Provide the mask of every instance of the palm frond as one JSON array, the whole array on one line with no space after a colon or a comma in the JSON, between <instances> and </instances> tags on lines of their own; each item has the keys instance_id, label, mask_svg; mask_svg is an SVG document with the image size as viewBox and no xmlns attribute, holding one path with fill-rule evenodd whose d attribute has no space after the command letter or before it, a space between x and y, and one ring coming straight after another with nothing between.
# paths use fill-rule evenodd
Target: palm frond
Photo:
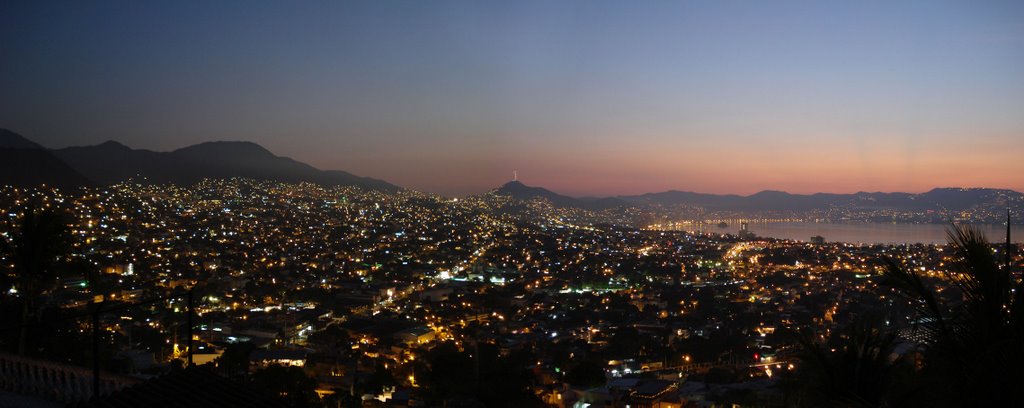
<instances>
[{"instance_id":1,"label":"palm frond","mask_svg":"<svg viewBox=\"0 0 1024 408\"><path fill-rule=\"evenodd\" d=\"M926 284L920 276L912 270L904 267L892 258L884 257L885 269L879 280L879 284L895 289L898 295L911 303L916 313L921 319L919 329L925 330L925 338L932 342L952 336L954 331L948 324L945 311L946 307L936 295L931 286Z\"/></svg>"},{"instance_id":2,"label":"palm frond","mask_svg":"<svg viewBox=\"0 0 1024 408\"><path fill-rule=\"evenodd\" d=\"M1006 335L1005 331L1009 322L1013 291L1013 286L1008 271L1001 269L990 244L978 228L966 225L955 225L947 231L950 247L956 257L954 268L948 273L958 278L953 280L962 292L964 303L964 321L971 323L971 335L978 336L978 340L990 341Z\"/></svg>"}]
</instances>

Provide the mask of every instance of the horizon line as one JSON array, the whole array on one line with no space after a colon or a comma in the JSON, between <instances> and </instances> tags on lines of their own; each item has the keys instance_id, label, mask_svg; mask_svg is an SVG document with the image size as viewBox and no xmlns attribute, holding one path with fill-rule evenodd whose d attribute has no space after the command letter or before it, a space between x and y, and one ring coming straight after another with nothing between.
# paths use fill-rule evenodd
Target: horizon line
<instances>
[{"instance_id":1,"label":"horizon line","mask_svg":"<svg viewBox=\"0 0 1024 408\"><path fill-rule=\"evenodd\" d=\"M873 194L922 194L939 189L974 189L1005 190L1024 194L1024 189L1009 187L955 186L936 186L923 191L872 191L864 190L840 192L830 191L817 191L810 193L794 193L782 189L762 188L755 192L746 194L733 192L723 193L712 193L674 187L663 190L655 190L632 194L615 194L611 195L589 194L581 195L560 193L547 187L536 185L528 185L519 180L517 173L513 178L497 186L483 191L460 194L450 194L406 187L373 175L351 173L356 176L380 180L404 189L425 193L429 193L448 198L458 198L486 194L499 188L511 182L517 182L528 187L541 188L556 194L576 199L629 197L672 192L677 192L723 196L729 196L748 197L767 192L777 192L799 196L810 196L822 194L851 195L862 193ZM351 172L343 169L324 169L292 157L277 154L256 141L248 140L211 140L190 144L167 150L155 150L142 147L132 147L118 140L110 139L94 144L69 145L62 147L47 147L34 140L27 137L18 132L1 126L0 130L7 131L39 145L45 149L54 150L73 148L95 147L107 143L113 142L132 150L140 150L158 153L170 153L190 147L213 143L244 143L253 144L262 148L276 157L294 160L312 167L320 171L338 171Z\"/></svg>"}]
</instances>

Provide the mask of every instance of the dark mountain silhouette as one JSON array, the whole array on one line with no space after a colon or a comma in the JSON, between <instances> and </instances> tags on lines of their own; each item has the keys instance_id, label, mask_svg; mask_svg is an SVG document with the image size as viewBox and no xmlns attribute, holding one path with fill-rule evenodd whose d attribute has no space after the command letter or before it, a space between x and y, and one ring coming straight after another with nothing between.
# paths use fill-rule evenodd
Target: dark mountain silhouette
<instances>
[{"instance_id":1,"label":"dark mountain silhouette","mask_svg":"<svg viewBox=\"0 0 1024 408\"><path fill-rule=\"evenodd\" d=\"M19 134L9 130L0 128L0 148L21 149L44 149L44 147L24 137Z\"/></svg>"},{"instance_id":2,"label":"dark mountain silhouette","mask_svg":"<svg viewBox=\"0 0 1024 408\"><path fill-rule=\"evenodd\" d=\"M571 197L558 194L544 188L528 186L518 181L511 181L495 189L494 193L501 195L506 195L521 200L527 200L537 198L544 198L559 206L575 206L580 204L578 199Z\"/></svg>"},{"instance_id":3,"label":"dark mountain silhouette","mask_svg":"<svg viewBox=\"0 0 1024 408\"><path fill-rule=\"evenodd\" d=\"M704 194L700 193L673 191L632 196L617 197L632 204L649 204L670 205L689 204L716 210L751 211L768 210L786 210L801 211L830 208L892 209L918 211L925 210L954 211L964 210L982 203L1014 202L1021 203L1024 199L1024 194L1012 190L981 188L937 188L922 194L903 193L861 192L851 194L818 193L809 195L793 194L776 191L763 191L749 196Z\"/></svg>"},{"instance_id":4,"label":"dark mountain silhouette","mask_svg":"<svg viewBox=\"0 0 1024 408\"><path fill-rule=\"evenodd\" d=\"M651 193L635 196L619 196L624 201L635 204L677 205L682 204L701 206L709 209L743 211L766 210L789 210L802 211L825 207L841 195L829 194L800 195L777 191L763 191L749 196L708 194L673 190L660 193Z\"/></svg>"},{"instance_id":5,"label":"dark mountain silhouette","mask_svg":"<svg viewBox=\"0 0 1024 408\"><path fill-rule=\"evenodd\" d=\"M59 149L47 149L18 134L5 129L0 129L0 184L27 186L43 184L65 187L99 184L111 184L134 178L156 183L191 184L205 178L223 178L238 177L291 182L311 182L326 185L352 185L389 192L397 191L401 188L381 180L358 176L339 170L324 171L286 157L277 156L259 145L251 142L208 142L186 147L170 152L159 152L131 148L115 141L109 141L93 146L70 147Z\"/></svg>"},{"instance_id":6,"label":"dark mountain silhouette","mask_svg":"<svg viewBox=\"0 0 1024 408\"><path fill-rule=\"evenodd\" d=\"M91 181L59 159L41 146L8 129L0 129L0 185L7 185L21 187L29 187L43 184L63 188L76 187L90 185Z\"/></svg>"},{"instance_id":7,"label":"dark mountain silhouette","mask_svg":"<svg viewBox=\"0 0 1024 408\"><path fill-rule=\"evenodd\" d=\"M117 142L109 141L95 146L75 147L53 150L54 154L98 183L110 184L136 177L156 183L191 184L205 178L222 178L239 177L287 182L311 182L326 185L354 185L366 188L392 192L401 188L384 181L355 175L342 171L324 171L286 157L277 156L259 145L251 142L208 142L186 147L170 152L157 152L140 149L132 149Z\"/></svg>"},{"instance_id":8,"label":"dark mountain silhouette","mask_svg":"<svg viewBox=\"0 0 1024 408\"><path fill-rule=\"evenodd\" d=\"M95 146L74 147L52 150L55 154L67 163L81 171L94 181L101 184L113 184L136 176L157 173L163 163L160 153L147 150L136 150L114 141L108 141Z\"/></svg>"},{"instance_id":9,"label":"dark mountain silhouette","mask_svg":"<svg viewBox=\"0 0 1024 408\"><path fill-rule=\"evenodd\" d=\"M996 201L1017 198L1016 202L1020 202L1021 193L1016 192L1012 190L998 189L974 188L937 188L928 192L908 198L921 205L927 206L930 203L938 204L949 210L957 211L968 209L979 202Z\"/></svg>"},{"instance_id":10,"label":"dark mountain silhouette","mask_svg":"<svg viewBox=\"0 0 1024 408\"><path fill-rule=\"evenodd\" d=\"M832 208L871 209L889 209L913 211L931 210L944 212L965 210L985 203L1005 206L1009 203L1024 204L1024 194L1012 190L981 188L937 188L922 194L903 193L861 192L850 194L819 193L806 195L767 190L747 196L709 194L684 191L670 191L630 196L622 196L603 198L576 198L559 194L545 188L528 186L512 180L492 192L523 200L543 198L560 207L572 207L590 209L602 209L623 206L667 206L682 205L697 206L710 210L735 211L803 211Z\"/></svg>"},{"instance_id":11,"label":"dark mountain silhouette","mask_svg":"<svg viewBox=\"0 0 1024 408\"><path fill-rule=\"evenodd\" d=\"M553 192L544 188L528 186L518 181L511 181L492 191L495 194L510 196L519 200L528 200L538 198L546 199L556 206L561 207L573 207L589 209L599 209L612 208L624 205L626 203L616 198L594 198L590 197L576 198L563 195Z\"/></svg>"},{"instance_id":12,"label":"dark mountain silhouette","mask_svg":"<svg viewBox=\"0 0 1024 408\"><path fill-rule=\"evenodd\" d=\"M141 178L156 183L190 184L205 178L223 178L238 177L295 182L310 182L326 185L352 185L388 192L399 191L399 187L381 180L358 176L339 170L324 171L290 158L278 156L257 144L249 142L207 142L168 152L133 149L113 140L97 145L49 150L12 131L0 128L0 185L29 186L43 184L65 187L115 183L133 178ZM638 195L599 198L589 197L579 198L563 195L541 187L528 186L512 180L491 192L522 200L543 198L560 207L572 207L596 210L627 206L664 206L683 205L698 206L709 210L760 211L782 210L801 211L830 208L887 209L914 211L932 210L946 212L967 210L983 204L1020 206L1024 201L1024 195L1017 191L982 188L937 188L922 194L900 193L860 192L851 194L821 193L806 195L767 190L749 196L709 194L681 191L670 191Z\"/></svg>"}]
</instances>

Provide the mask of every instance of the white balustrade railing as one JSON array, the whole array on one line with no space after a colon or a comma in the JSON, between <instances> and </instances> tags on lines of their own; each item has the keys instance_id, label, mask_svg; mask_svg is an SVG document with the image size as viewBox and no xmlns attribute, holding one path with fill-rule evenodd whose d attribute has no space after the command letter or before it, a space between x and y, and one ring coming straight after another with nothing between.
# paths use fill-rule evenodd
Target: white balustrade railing
<instances>
[{"instance_id":1,"label":"white balustrade railing","mask_svg":"<svg viewBox=\"0 0 1024 408\"><path fill-rule=\"evenodd\" d=\"M93 372L88 368L4 353L0 353L0 390L37 397L64 403L69 403L88 400L93 397ZM142 381L140 379L125 376L106 373L100 373L100 395L106 395Z\"/></svg>"}]
</instances>

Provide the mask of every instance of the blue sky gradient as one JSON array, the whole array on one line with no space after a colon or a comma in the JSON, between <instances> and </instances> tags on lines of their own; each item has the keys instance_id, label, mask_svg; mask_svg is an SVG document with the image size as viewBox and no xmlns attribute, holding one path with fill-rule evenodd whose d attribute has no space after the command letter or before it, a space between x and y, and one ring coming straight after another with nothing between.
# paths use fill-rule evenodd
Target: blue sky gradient
<instances>
[{"instance_id":1,"label":"blue sky gradient","mask_svg":"<svg viewBox=\"0 0 1024 408\"><path fill-rule=\"evenodd\" d=\"M452 2L385 1L351 2L6 2L0 6L0 124L50 147L91 144L114 138L136 148L168 150L207 140L251 140L281 154L327 169L342 169L423 190L455 195L485 191L507 180L517 168L522 181L577 195L611 195L675 189L746 194L769 188L794 192L921 191L940 186L1024 187L1024 2L604 2L600 1Z\"/></svg>"}]
</instances>

